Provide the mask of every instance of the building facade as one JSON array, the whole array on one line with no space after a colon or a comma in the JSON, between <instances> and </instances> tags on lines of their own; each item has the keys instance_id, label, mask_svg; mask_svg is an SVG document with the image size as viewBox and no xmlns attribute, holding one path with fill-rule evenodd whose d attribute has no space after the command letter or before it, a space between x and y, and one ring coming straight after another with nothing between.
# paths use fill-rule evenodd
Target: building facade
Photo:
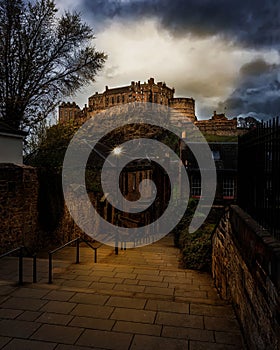
<instances>
[{"instance_id":1,"label":"building facade","mask_svg":"<svg viewBox=\"0 0 280 350\"><path fill-rule=\"evenodd\" d=\"M174 98L175 90L176 89L168 87L164 82L155 82L154 78L150 78L148 81L143 83L132 81L130 85L121 87L113 88L105 87L105 90L102 94L97 92L88 98L88 106L86 105L82 110L75 102L71 103L62 103L59 107L59 122L63 124L71 122L79 124L101 112L111 107L133 102L146 102L162 104L170 107L181 114L183 118L187 118L195 123L197 119L195 115L195 100L192 98Z\"/></svg>"},{"instance_id":2,"label":"building facade","mask_svg":"<svg viewBox=\"0 0 280 350\"><path fill-rule=\"evenodd\" d=\"M0 120L0 163L8 163L19 164L19 165L23 164L23 140L27 133L22 131L16 130L12 128L4 122Z\"/></svg>"}]
</instances>

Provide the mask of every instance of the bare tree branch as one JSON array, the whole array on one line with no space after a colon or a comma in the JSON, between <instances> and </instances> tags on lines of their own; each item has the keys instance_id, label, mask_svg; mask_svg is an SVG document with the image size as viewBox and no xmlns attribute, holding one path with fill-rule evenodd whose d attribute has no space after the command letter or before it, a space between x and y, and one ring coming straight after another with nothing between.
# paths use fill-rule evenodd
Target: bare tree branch
<instances>
[{"instance_id":1,"label":"bare tree branch","mask_svg":"<svg viewBox=\"0 0 280 350\"><path fill-rule=\"evenodd\" d=\"M13 127L20 128L28 127L51 111L65 95L73 93L78 90L84 85L95 81L96 74L102 68L107 57L103 52L96 51L93 45L94 35L91 27L82 22L80 14L67 12L59 18L56 17L57 10L52 0L37 0L33 3L26 3L22 0L0 0L0 117Z\"/></svg>"}]
</instances>

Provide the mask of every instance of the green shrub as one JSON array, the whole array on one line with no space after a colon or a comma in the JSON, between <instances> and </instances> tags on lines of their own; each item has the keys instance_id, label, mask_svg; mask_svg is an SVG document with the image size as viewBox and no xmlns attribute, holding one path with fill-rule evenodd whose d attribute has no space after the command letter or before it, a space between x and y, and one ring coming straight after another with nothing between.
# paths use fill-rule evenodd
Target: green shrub
<instances>
[{"instance_id":1,"label":"green shrub","mask_svg":"<svg viewBox=\"0 0 280 350\"><path fill-rule=\"evenodd\" d=\"M211 235L215 225L213 224L205 223L200 229L193 233L191 233L184 231L183 234L183 243L181 249L182 254L181 259L182 266L185 268L206 271L211 271L211 258L212 248Z\"/></svg>"}]
</instances>

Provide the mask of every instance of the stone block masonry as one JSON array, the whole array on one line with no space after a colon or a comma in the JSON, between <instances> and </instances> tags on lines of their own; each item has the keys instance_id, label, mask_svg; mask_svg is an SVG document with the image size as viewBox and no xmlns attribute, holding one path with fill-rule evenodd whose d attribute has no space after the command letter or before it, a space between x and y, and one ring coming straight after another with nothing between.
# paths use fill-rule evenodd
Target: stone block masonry
<instances>
[{"instance_id":1,"label":"stone block masonry","mask_svg":"<svg viewBox=\"0 0 280 350\"><path fill-rule=\"evenodd\" d=\"M13 163L1 163L0 169L0 254L7 252L22 245L25 246L30 254L38 251L42 248L60 245L84 234L75 224L64 203L61 180L61 176L55 172L45 169L34 168L29 166L12 164Z\"/></svg>"},{"instance_id":2,"label":"stone block masonry","mask_svg":"<svg viewBox=\"0 0 280 350\"><path fill-rule=\"evenodd\" d=\"M279 297L280 279L280 243L273 239L268 232L261 228L253 219L237 206L232 206L225 213L218 226L213 237L213 242L212 271L215 284L223 298L233 302L238 317L243 327L249 349L262 350L274 350L280 348L280 301Z\"/></svg>"},{"instance_id":3,"label":"stone block masonry","mask_svg":"<svg viewBox=\"0 0 280 350\"><path fill-rule=\"evenodd\" d=\"M0 223L0 252L3 253L8 251L21 245L25 245L29 247L35 247L38 243L39 236L38 235L38 193L39 187L37 174L37 170L31 167L20 165L4 163L0 165L0 214L1 218Z\"/></svg>"}]
</instances>

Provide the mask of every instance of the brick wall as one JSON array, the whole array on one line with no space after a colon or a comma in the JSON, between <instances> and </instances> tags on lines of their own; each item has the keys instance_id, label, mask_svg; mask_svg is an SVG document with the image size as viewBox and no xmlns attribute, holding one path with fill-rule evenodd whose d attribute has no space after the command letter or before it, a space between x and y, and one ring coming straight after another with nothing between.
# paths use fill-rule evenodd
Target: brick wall
<instances>
[{"instance_id":1,"label":"brick wall","mask_svg":"<svg viewBox=\"0 0 280 350\"><path fill-rule=\"evenodd\" d=\"M279 298L280 282L280 242L275 241L268 232L260 228L253 219L237 206L232 206L226 212L219 224L213 237L212 272L215 284L223 299L232 301L243 328L249 349L264 350L274 350L280 348L280 302Z\"/></svg>"}]
</instances>

